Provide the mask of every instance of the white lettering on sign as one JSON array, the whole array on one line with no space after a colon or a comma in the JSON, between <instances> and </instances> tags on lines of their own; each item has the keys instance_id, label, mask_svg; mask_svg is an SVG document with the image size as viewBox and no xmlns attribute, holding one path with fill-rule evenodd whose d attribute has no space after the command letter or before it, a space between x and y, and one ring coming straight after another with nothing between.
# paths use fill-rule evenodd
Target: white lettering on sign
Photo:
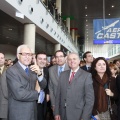
<instances>
[{"instance_id":1,"label":"white lettering on sign","mask_svg":"<svg viewBox=\"0 0 120 120\"><path fill-rule=\"evenodd\" d=\"M104 36L104 33L100 33L97 35L97 39L104 39L105 38L110 39L108 38L112 39L116 39L114 38L119 39L120 37L120 33L106 33Z\"/></svg>"}]
</instances>

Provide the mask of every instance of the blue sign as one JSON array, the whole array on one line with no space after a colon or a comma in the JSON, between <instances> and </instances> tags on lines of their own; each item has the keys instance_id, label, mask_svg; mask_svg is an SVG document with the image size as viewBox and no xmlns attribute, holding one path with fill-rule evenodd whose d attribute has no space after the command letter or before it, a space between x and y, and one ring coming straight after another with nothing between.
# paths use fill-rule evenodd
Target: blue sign
<instances>
[{"instance_id":1,"label":"blue sign","mask_svg":"<svg viewBox=\"0 0 120 120\"><path fill-rule=\"evenodd\" d=\"M96 44L120 44L120 18L116 18L114 19L97 19L93 20L94 38L93 43Z\"/></svg>"}]
</instances>

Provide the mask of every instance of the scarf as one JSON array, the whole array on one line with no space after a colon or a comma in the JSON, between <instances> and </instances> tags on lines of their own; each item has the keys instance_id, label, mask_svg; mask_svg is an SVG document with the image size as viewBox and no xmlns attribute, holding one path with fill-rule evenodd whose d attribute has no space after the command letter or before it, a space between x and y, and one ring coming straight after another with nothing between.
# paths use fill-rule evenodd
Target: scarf
<instances>
[{"instance_id":1,"label":"scarf","mask_svg":"<svg viewBox=\"0 0 120 120\"><path fill-rule=\"evenodd\" d=\"M104 112L106 112L108 109L108 101L107 94L106 94L104 86L107 84L108 84L108 77L106 73L103 75L103 76L102 80L98 74L97 74L94 79L94 86L97 86L94 88L96 88L95 92L96 100L95 99L96 108L99 113Z\"/></svg>"}]
</instances>

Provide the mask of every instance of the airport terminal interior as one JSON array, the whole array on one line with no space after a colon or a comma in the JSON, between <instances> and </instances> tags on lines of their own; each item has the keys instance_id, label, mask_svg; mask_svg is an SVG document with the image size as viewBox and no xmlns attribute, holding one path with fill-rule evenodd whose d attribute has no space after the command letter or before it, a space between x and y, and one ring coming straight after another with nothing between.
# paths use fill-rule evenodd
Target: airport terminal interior
<instances>
[{"instance_id":1,"label":"airport terminal interior","mask_svg":"<svg viewBox=\"0 0 120 120\"><path fill-rule=\"evenodd\" d=\"M94 28L93 21L97 19L104 19L102 20L110 19L120 19L120 0L0 0L0 51L4 51L7 58L14 59L16 54L15 52L17 47L22 44L27 44L33 48L33 52L44 51L46 52L48 56L52 56L56 50L61 49L67 54L70 52L75 52L79 53L80 57L82 57L83 53L90 50L95 58L101 56L111 60L115 59L120 57L119 52L120 54L120 47L119 43L114 44L108 41L101 44L94 44ZM109 26L113 24L111 23L107 26L112 29L114 26L118 25L120 21L116 20L113 26ZM105 26L101 26L100 30L104 31L108 28ZM117 32L119 38L120 30L120 24Z\"/></svg>"}]
</instances>

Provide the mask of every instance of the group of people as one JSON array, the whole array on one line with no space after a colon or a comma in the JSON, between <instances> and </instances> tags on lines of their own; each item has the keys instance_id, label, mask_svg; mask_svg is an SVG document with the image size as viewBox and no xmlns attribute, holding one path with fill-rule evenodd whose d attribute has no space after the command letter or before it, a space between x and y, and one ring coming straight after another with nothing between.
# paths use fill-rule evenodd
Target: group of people
<instances>
[{"instance_id":1,"label":"group of people","mask_svg":"<svg viewBox=\"0 0 120 120\"><path fill-rule=\"evenodd\" d=\"M83 55L83 59L86 64L80 67L80 59L78 53L70 53L67 57L64 52L60 50L56 51L54 57L52 58L53 64L48 68L46 67L47 61L47 56L45 52L40 52L33 56L31 49L26 45L20 45L17 49L17 62L13 65L7 68L4 63L5 63L5 57L3 53L0 53L0 120L42 120L51 119L46 117L47 115L48 104L50 101L50 108L53 114L55 120L92 120L90 119L99 120L120 120L120 114L114 113L112 106L117 103L118 109L118 113L120 112L120 98L119 100L120 94L120 84L119 67L113 63L108 64L104 57L99 57L95 59L90 51L88 51Z\"/></svg>"}]
</instances>

